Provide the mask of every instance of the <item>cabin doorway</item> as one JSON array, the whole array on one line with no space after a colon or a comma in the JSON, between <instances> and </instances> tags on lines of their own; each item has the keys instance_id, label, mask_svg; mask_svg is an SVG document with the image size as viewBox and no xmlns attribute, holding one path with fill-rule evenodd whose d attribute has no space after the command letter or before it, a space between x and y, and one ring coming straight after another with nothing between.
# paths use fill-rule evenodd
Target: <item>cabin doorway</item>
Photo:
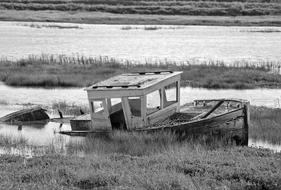
<instances>
[{"instance_id":1,"label":"cabin doorway","mask_svg":"<svg viewBox=\"0 0 281 190\"><path fill-rule=\"evenodd\" d=\"M126 122L124 112L122 107L121 98L110 98L109 100L108 98L109 112L110 113L109 117L111 124L113 130L127 130Z\"/></svg>"}]
</instances>

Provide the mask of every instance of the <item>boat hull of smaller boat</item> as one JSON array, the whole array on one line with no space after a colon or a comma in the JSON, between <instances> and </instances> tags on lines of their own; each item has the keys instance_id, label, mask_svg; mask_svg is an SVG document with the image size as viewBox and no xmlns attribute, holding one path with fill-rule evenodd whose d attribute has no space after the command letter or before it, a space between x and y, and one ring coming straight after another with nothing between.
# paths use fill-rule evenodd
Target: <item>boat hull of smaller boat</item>
<instances>
[{"instance_id":1,"label":"boat hull of smaller boat","mask_svg":"<svg viewBox=\"0 0 281 190\"><path fill-rule=\"evenodd\" d=\"M7 115L1 118L0 119L1 122L10 123L28 122L43 121L50 119L47 113L46 114L46 110L40 107L32 107L34 108L30 108L17 111Z\"/></svg>"}]
</instances>

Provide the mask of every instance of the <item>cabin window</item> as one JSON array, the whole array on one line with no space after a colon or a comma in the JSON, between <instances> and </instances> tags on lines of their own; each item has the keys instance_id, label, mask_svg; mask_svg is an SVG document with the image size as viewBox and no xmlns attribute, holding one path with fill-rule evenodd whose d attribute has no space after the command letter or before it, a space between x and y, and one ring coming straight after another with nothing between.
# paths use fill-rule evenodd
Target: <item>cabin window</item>
<instances>
[{"instance_id":1,"label":"cabin window","mask_svg":"<svg viewBox=\"0 0 281 190\"><path fill-rule=\"evenodd\" d=\"M121 104L121 98L111 98L110 100L111 104L110 102L111 106L113 106L119 104Z\"/></svg>"},{"instance_id":2,"label":"cabin window","mask_svg":"<svg viewBox=\"0 0 281 190\"><path fill-rule=\"evenodd\" d=\"M159 90L158 90L156 91L155 91L149 94L147 94L147 102L146 106L147 110L147 114L150 114L155 112L159 110L160 110L160 98L161 100Z\"/></svg>"},{"instance_id":3,"label":"cabin window","mask_svg":"<svg viewBox=\"0 0 281 190\"><path fill-rule=\"evenodd\" d=\"M167 86L165 86L164 91L165 94L163 100L164 98L164 107L166 107L177 102L178 102L177 93L177 82L175 82Z\"/></svg>"},{"instance_id":4,"label":"cabin window","mask_svg":"<svg viewBox=\"0 0 281 190\"><path fill-rule=\"evenodd\" d=\"M103 101L101 100L95 100L91 102L91 106L93 114L94 113L103 113L104 111Z\"/></svg>"},{"instance_id":5,"label":"cabin window","mask_svg":"<svg viewBox=\"0 0 281 190\"><path fill-rule=\"evenodd\" d=\"M110 114L113 113L117 112L118 111L122 110L121 98L108 98L107 101L108 106L109 104L108 110Z\"/></svg>"},{"instance_id":6,"label":"cabin window","mask_svg":"<svg viewBox=\"0 0 281 190\"><path fill-rule=\"evenodd\" d=\"M137 117L141 117L141 98L139 97L128 97L129 104L132 115Z\"/></svg>"}]
</instances>

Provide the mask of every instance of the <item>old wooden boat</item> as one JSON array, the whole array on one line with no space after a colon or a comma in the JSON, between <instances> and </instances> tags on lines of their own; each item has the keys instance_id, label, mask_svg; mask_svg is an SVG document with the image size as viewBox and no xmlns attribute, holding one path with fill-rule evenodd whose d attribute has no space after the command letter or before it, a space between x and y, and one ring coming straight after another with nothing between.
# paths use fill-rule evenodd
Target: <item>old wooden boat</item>
<instances>
[{"instance_id":1,"label":"old wooden boat","mask_svg":"<svg viewBox=\"0 0 281 190\"><path fill-rule=\"evenodd\" d=\"M161 130L171 130L183 135L192 134L196 132L203 133L222 133L227 132L237 137L245 144L248 140L249 112L249 102L245 100L228 99L197 100L192 103L180 106L180 76L182 72L178 71L158 71L156 72L142 72L122 74L97 83L85 89L87 92L90 109L90 114L80 116L70 120L72 131L62 131L61 133L71 135L93 133L104 133L116 130L123 130L141 132L151 132Z\"/></svg>"},{"instance_id":2,"label":"old wooden boat","mask_svg":"<svg viewBox=\"0 0 281 190\"><path fill-rule=\"evenodd\" d=\"M50 119L47 113L46 114L46 110L38 106L36 106L34 107L28 108L18 111L12 113L0 118L0 122L11 123L11 124L13 123L17 124L25 122L45 122Z\"/></svg>"}]
</instances>

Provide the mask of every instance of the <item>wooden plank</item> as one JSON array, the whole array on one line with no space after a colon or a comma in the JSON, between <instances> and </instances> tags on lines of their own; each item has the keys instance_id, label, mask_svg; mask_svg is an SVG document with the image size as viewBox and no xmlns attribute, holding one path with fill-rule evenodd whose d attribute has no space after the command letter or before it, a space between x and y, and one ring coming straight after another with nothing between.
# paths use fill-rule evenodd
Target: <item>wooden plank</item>
<instances>
[{"instance_id":1,"label":"wooden plank","mask_svg":"<svg viewBox=\"0 0 281 190\"><path fill-rule=\"evenodd\" d=\"M160 109L163 109L164 107L164 96L165 98L167 97L163 94L165 94L164 88L162 88L159 90L160 98Z\"/></svg>"},{"instance_id":2,"label":"wooden plank","mask_svg":"<svg viewBox=\"0 0 281 190\"><path fill-rule=\"evenodd\" d=\"M173 104L163 109L151 114L147 116L147 125L150 125L166 118L170 116L176 112L177 108L177 103Z\"/></svg>"},{"instance_id":3,"label":"wooden plank","mask_svg":"<svg viewBox=\"0 0 281 190\"><path fill-rule=\"evenodd\" d=\"M249 132L250 118L250 109L249 102L247 103L245 103L244 108L244 132L245 138L244 145L248 145Z\"/></svg>"},{"instance_id":4,"label":"wooden plank","mask_svg":"<svg viewBox=\"0 0 281 190\"><path fill-rule=\"evenodd\" d=\"M81 131L76 130L72 131L72 130L70 131L59 131L60 135L61 134L72 136L86 136L90 134L100 134L98 135L107 134L111 132L112 131L100 130L95 130Z\"/></svg>"},{"instance_id":5,"label":"wooden plank","mask_svg":"<svg viewBox=\"0 0 281 190\"><path fill-rule=\"evenodd\" d=\"M103 81L101 81L85 89L85 90L89 91L92 90L96 90L98 89L93 89L93 87L100 86L107 87L107 86L111 87L116 86L134 86L136 85L143 89L156 85L160 82L165 81L171 78L178 76L183 72L181 71L175 71L171 73L169 73L169 72L157 74L150 74L142 75L131 73L123 74L115 76ZM106 88L104 88L100 90L106 90Z\"/></svg>"},{"instance_id":6,"label":"wooden plank","mask_svg":"<svg viewBox=\"0 0 281 190\"><path fill-rule=\"evenodd\" d=\"M195 104L198 104L198 102L206 102L219 101L223 101L221 100L225 101L228 101L240 103L245 103L249 102L247 100L239 99L225 98L222 98L218 99L200 99L194 100Z\"/></svg>"},{"instance_id":7,"label":"wooden plank","mask_svg":"<svg viewBox=\"0 0 281 190\"><path fill-rule=\"evenodd\" d=\"M200 120L188 123L184 123L180 125L176 126L176 128L182 130L186 130L201 129L206 127L211 128L213 127L211 126L215 126L217 125L237 118L243 116L243 107L242 109L238 109L221 115L210 118Z\"/></svg>"},{"instance_id":8,"label":"wooden plank","mask_svg":"<svg viewBox=\"0 0 281 190\"><path fill-rule=\"evenodd\" d=\"M95 99L90 101L102 101L103 106L104 110L96 113L92 112L91 117L93 129L99 129L108 130L112 130L111 122L110 122L108 109L107 108L107 104L106 99Z\"/></svg>"},{"instance_id":9,"label":"wooden plank","mask_svg":"<svg viewBox=\"0 0 281 190\"><path fill-rule=\"evenodd\" d=\"M108 112L111 113L112 111L112 105L111 107L112 103L110 98L106 98L107 106Z\"/></svg>"},{"instance_id":10,"label":"wooden plank","mask_svg":"<svg viewBox=\"0 0 281 190\"><path fill-rule=\"evenodd\" d=\"M146 114L147 110L146 107L147 101L147 97L145 96L141 96L141 117L143 121L143 124L144 126L147 125L147 121Z\"/></svg>"},{"instance_id":11,"label":"wooden plank","mask_svg":"<svg viewBox=\"0 0 281 190\"><path fill-rule=\"evenodd\" d=\"M180 109L180 78L179 78L179 80L177 81L177 89L176 90L177 90L177 102L178 102L177 112L179 112ZM180 77L180 76L179 76Z\"/></svg>"},{"instance_id":12,"label":"wooden plank","mask_svg":"<svg viewBox=\"0 0 281 190\"><path fill-rule=\"evenodd\" d=\"M178 125L166 126L164 128L176 130L181 131L190 131L195 129L198 130L206 127L210 128L213 126L217 126L218 124L226 122L239 117L243 117L244 115L243 108L239 108L230 112L213 117L200 120L182 123ZM147 131L152 130L150 131L156 130L163 129L163 127L156 127L154 128L150 128L142 129Z\"/></svg>"},{"instance_id":13,"label":"wooden plank","mask_svg":"<svg viewBox=\"0 0 281 190\"><path fill-rule=\"evenodd\" d=\"M127 129L131 129L133 128L131 120L132 114L130 108L129 101L128 103L128 98L126 97L122 97L122 106L125 118Z\"/></svg>"},{"instance_id":14,"label":"wooden plank","mask_svg":"<svg viewBox=\"0 0 281 190\"><path fill-rule=\"evenodd\" d=\"M202 118L206 118L214 111L221 105L224 103L224 100L219 101L215 106L214 106L205 114L200 117L200 118L204 119Z\"/></svg>"}]
</instances>

